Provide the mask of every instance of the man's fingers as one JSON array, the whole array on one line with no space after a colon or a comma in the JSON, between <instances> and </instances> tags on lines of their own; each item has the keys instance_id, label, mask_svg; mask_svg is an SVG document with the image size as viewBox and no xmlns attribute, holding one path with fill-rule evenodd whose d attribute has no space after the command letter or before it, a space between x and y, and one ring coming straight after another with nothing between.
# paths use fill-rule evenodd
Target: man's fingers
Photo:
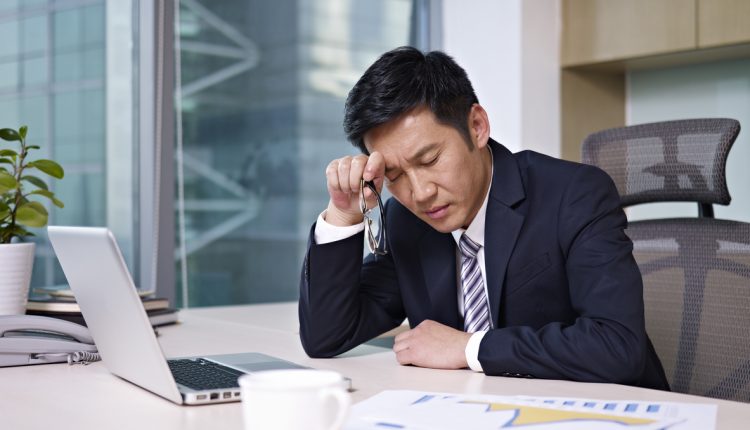
<instances>
[{"instance_id":1,"label":"man's fingers","mask_svg":"<svg viewBox=\"0 0 750 430\"><path fill-rule=\"evenodd\" d=\"M385 161L383 155L377 151L372 153L367 159L367 161L362 178L363 177L366 181L374 181L377 186L379 191L381 189L385 172Z\"/></svg>"},{"instance_id":2,"label":"man's fingers","mask_svg":"<svg viewBox=\"0 0 750 430\"><path fill-rule=\"evenodd\" d=\"M402 350L398 352L396 352L396 358L399 364L403 365L407 365L412 364L412 355L411 350L407 349Z\"/></svg>"},{"instance_id":3,"label":"man's fingers","mask_svg":"<svg viewBox=\"0 0 750 430\"><path fill-rule=\"evenodd\" d=\"M408 349L408 343L405 341L396 341L398 342L394 342L393 349L394 352L398 353Z\"/></svg>"},{"instance_id":4,"label":"man's fingers","mask_svg":"<svg viewBox=\"0 0 750 430\"><path fill-rule=\"evenodd\" d=\"M402 365L412 364L412 352L409 347L410 341L411 336L412 338L412 329L407 331L399 334L394 338L394 342L393 351L395 352L397 361Z\"/></svg>"},{"instance_id":5,"label":"man's fingers","mask_svg":"<svg viewBox=\"0 0 750 430\"><path fill-rule=\"evenodd\" d=\"M412 364L410 358L411 357L407 357L406 352L402 352L402 353L396 355L397 361L400 365L407 365Z\"/></svg>"},{"instance_id":6,"label":"man's fingers","mask_svg":"<svg viewBox=\"0 0 750 430\"><path fill-rule=\"evenodd\" d=\"M351 163L348 179L351 191L359 193L360 187L360 182L363 177L364 173L365 166L367 163L368 157L364 155L359 155L352 158Z\"/></svg>"},{"instance_id":7,"label":"man's fingers","mask_svg":"<svg viewBox=\"0 0 750 430\"><path fill-rule=\"evenodd\" d=\"M384 160L381 154L374 152L374 157L361 154L354 156L347 156L336 159L330 162L325 170L328 192L334 207L344 212L349 216L359 212L361 180L373 180L378 190L382 188L384 177ZM364 191L368 209L377 206L377 201L372 191L366 187ZM374 160L371 164L370 160Z\"/></svg>"},{"instance_id":8,"label":"man's fingers","mask_svg":"<svg viewBox=\"0 0 750 430\"><path fill-rule=\"evenodd\" d=\"M338 160L338 167L337 165L339 188L343 193L351 193L352 191L349 180L352 158L347 156L342 158Z\"/></svg>"},{"instance_id":9,"label":"man's fingers","mask_svg":"<svg viewBox=\"0 0 750 430\"><path fill-rule=\"evenodd\" d=\"M341 192L338 176L338 168L339 160L332 160L326 168L325 172L328 191L332 198L339 198L338 194L342 193Z\"/></svg>"},{"instance_id":10,"label":"man's fingers","mask_svg":"<svg viewBox=\"0 0 750 430\"><path fill-rule=\"evenodd\" d=\"M326 166L325 172L327 183L329 190L337 188L332 186L334 183L338 184L337 174L338 176L338 160L333 160Z\"/></svg>"},{"instance_id":11,"label":"man's fingers","mask_svg":"<svg viewBox=\"0 0 750 430\"><path fill-rule=\"evenodd\" d=\"M403 342L412 336L413 332L413 330L407 330L395 336L394 341L395 343L399 343Z\"/></svg>"}]
</instances>

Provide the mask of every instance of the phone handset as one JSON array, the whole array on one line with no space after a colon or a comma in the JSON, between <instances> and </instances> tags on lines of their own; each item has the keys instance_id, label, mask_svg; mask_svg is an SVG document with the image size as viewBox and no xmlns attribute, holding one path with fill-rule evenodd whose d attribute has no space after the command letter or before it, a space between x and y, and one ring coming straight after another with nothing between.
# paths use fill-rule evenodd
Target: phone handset
<instances>
[{"instance_id":1,"label":"phone handset","mask_svg":"<svg viewBox=\"0 0 750 430\"><path fill-rule=\"evenodd\" d=\"M86 327L67 321L53 318L29 315L12 315L10 316L0 316L0 366L7 366L50 363L65 361L86 363L100 359L92 337Z\"/></svg>"}]
</instances>

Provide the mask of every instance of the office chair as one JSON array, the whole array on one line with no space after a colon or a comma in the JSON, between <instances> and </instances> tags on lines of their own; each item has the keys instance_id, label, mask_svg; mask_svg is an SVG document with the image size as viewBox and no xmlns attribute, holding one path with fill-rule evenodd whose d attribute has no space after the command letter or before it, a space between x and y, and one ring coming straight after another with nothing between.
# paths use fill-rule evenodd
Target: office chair
<instances>
[{"instance_id":1,"label":"office chair","mask_svg":"<svg viewBox=\"0 0 750 430\"><path fill-rule=\"evenodd\" d=\"M699 217L645 220L630 222L626 231L634 244L634 255L643 277L646 324L647 331L661 360L673 391L739 401L750 402L750 223L714 219L712 204L728 205L731 199L727 187L725 173L727 156L740 130L739 122L732 119L693 119L646 124L605 130L590 135L584 140L582 148L583 162L600 167L612 177L620 194L623 207L650 202L697 202Z\"/></svg>"}]
</instances>

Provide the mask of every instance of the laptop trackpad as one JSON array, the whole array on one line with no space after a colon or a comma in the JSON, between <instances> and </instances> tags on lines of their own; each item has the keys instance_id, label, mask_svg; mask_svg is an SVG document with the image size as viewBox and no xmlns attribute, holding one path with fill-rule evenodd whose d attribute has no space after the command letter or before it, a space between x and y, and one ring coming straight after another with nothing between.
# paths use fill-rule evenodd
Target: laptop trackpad
<instances>
[{"instance_id":1,"label":"laptop trackpad","mask_svg":"<svg viewBox=\"0 0 750 430\"><path fill-rule=\"evenodd\" d=\"M258 353L242 353L238 354L213 355L204 357L206 359L231 367L248 372L279 369L286 369L305 368L305 367L267 355Z\"/></svg>"}]
</instances>

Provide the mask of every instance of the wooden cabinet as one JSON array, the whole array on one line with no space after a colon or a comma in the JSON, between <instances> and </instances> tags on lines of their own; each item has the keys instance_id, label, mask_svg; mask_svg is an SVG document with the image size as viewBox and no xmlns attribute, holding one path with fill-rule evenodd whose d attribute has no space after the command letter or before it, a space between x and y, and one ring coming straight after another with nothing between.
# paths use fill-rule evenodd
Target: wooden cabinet
<instances>
[{"instance_id":1,"label":"wooden cabinet","mask_svg":"<svg viewBox=\"0 0 750 430\"><path fill-rule=\"evenodd\" d=\"M586 136L593 132L608 128L623 126L625 122L625 73L618 73L591 71L580 71L572 69L562 70L561 77L561 158L574 161L580 161L581 143Z\"/></svg>"},{"instance_id":2,"label":"wooden cabinet","mask_svg":"<svg viewBox=\"0 0 750 430\"><path fill-rule=\"evenodd\" d=\"M750 1L746 0L698 0L698 47L703 48L750 42Z\"/></svg>"},{"instance_id":3,"label":"wooden cabinet","mask_svg":"<svg viewBox=\"0 0 750 430\"><path fill-rule=\"evenodd\" d=\"M696 4L696 0L563 0L562 7L563 31L561 61L563 66L571 66L632 58L696 48ZM735 0L741 2L748 0Z\"/></svg>"},{"instance_id":4,"label":"wooden cabinet","mask_svg":"<svg viewBox=\"0 0 750 430\"><path fill-rule=\"evenodd\" d=\"M632 70L671 67L750 57L750 0L562 0L561 83L561 153L563 158L580 161L580 144L588 134L602 129L625 125L626 83L627 73Z\"/></svg>"}]
</instances>

